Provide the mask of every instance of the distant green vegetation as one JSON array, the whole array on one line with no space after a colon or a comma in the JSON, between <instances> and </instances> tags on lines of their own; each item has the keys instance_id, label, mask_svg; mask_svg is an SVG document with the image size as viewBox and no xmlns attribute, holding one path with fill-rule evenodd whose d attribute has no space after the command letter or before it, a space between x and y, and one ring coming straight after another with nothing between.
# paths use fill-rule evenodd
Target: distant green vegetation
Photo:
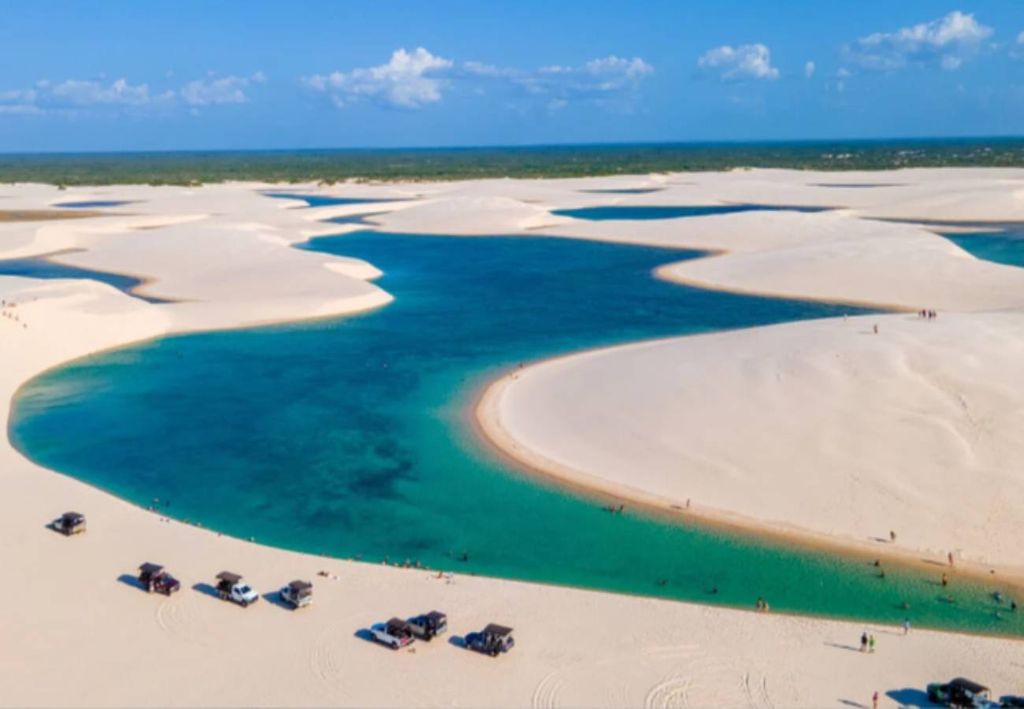
<instances>
[{"instance_id":1,"label":"distant green vegetation","mask_svg":"<svg viewBox=\"0 0 1024 709\"><path fill-rule=\"evenodd\" d=\"M125 184L129 183L182 185L237 180L273 182L342 181L452 180L492 177L567 177L683 171L727 170L748 167L818 170L871 170L916 167L959 166L1024 166L1024 139L1020 138L769 143L643 144L470 148L132 153L30 154L0 155L0 182L39 182L61 185Z\"/></svg>"}]
</instances>

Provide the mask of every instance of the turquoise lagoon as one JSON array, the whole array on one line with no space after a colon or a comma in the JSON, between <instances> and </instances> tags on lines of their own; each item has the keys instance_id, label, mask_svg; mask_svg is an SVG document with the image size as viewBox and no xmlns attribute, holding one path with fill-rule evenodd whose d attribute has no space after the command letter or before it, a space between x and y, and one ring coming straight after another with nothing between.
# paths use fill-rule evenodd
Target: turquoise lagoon
<instances>
[{"instance_id":1,"label":"turquoise lagoon","mask_svg":"<svg viewBox=\"0 0 1024 709\"><path fill-rule=\"evenodd\" d=\"M655 280L651 269L698 253L550 238L497 237L459 238L360 232L314 240L307 248L366 259L385 271L379 284L397 297L392 304L364 315L309 324L171 337L83 359L44 374L25 385L14 404L10 434L16 446L32 459L142 505L155 504L171 516L268 545L366 561L416 562L447 570L750 608L761 595L777 610L899 623L907 616L917 625L1007 634L1024 634L1024 618L1000 611L987 588L956 581L947 600L935 572L890 568L883 580L870 562L646 516L628 505L621 516L601 510L606 501L574 493L528 474L494 454L473 432L469 410L482 386L508 368L546 356L628 341L862 312L848 307L702 291Z\"/></svg>"},{"instance_id":2,"label":"turquoise lagoon","mask_svg":"<svg viewBox=\"0 0 1024 709\"><path fill-rule=\"evenodd\" d=\"M972 233L945 233L944 236L977 258L1012 266L1024 267L1024 224L1012 223L1003 225L976 225L982 228L990 227L992 231Z\"/></svg>"}]
</instances>

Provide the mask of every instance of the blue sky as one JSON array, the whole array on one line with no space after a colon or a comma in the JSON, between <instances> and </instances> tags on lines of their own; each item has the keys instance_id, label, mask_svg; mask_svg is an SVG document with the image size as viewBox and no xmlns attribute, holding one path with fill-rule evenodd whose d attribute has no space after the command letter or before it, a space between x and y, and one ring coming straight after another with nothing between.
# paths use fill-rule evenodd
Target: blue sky
<instances>
[{"instance_id":1,"label":"blue sky","mask_svg":"<svg viewBox=\"0 0 1024 709\"><path fill-rule=\"evenodd\" d=\"M145 2L10 2L0 25L0 151L131 150L346 147L955 136L1024 134L1024 1L944 2L937 0L622 2L529 1L507 2Z\"/></svg>"}]
</instances>

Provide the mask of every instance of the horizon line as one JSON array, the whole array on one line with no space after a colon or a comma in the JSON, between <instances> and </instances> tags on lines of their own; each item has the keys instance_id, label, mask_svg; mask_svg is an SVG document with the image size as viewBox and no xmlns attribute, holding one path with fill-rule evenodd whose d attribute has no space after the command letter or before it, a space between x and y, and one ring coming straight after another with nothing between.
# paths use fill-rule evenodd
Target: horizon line
<instances>
[{"instance_id":1,"label":"horizon line","mask_svg":"<svg viewBox=\"0 0 1024 709\"><path fill-rule=\"evenodd\" d=\"M422 152L504 150L649 147L705 147L728 146L816 145L909 143L976 142L1011 142L1024 141L1024 133L998 135L903 136L866 138L746 139L628 141L502 144L470 144L346 147L272 148L203 148L75 150L29 151L0 151L0 159L7 157L77 156L146 155L261 153L307 153L326 152L351 153Z\"/></svg>"}]
</instances>

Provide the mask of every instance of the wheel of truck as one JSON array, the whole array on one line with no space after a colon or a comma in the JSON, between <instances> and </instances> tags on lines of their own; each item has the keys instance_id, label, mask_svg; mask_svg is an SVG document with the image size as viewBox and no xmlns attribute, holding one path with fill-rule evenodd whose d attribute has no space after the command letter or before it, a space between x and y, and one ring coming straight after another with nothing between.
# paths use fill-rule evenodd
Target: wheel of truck
<instances>
[{"instance_id":1,"label":"wheel of truck","mask_svg":"<svg viewBox=\"0 0 1024 709\"><path fill-rule=\"evenodd\" d=\"M240 603L240 605L244 608L248 606L249 604L249 602L248 601L243 599Z\"/></svg>"},{"instance_id":2,"label":"wheel of truck","mask_svg":"<svg viewBox=\"0 0 1024 709\"><path fill-rule=\"evenodd\" d=\"M396 641L392 641L390 644L392 649L397 651L399 648L399 643Z\"/></svg>"},{"instance_id":3,"label":"wheel of truck","mask_svg":"<svg viewBox=\"0 0 1024 709\"><path fill-rule=\"evenodd\" d=\"M490 656L492 657L496 657L498 655L498 651L495 647L489 651Z\"/></svg>"}]
</instances>

